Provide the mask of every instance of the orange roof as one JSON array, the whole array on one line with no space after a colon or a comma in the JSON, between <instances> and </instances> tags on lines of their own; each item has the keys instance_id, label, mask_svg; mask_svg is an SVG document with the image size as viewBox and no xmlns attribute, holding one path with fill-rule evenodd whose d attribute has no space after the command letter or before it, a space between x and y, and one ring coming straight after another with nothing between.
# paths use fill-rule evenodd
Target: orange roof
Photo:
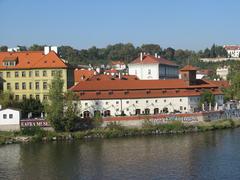
<instances>
[{"instance_id":1,"label":"orange roof","mask_svg":"<svg viewBox=\"0 0 240 180\"><path fill-rule=\"evenodd\" d=\"M104 71L107 73L115 73L119 72L115 69L109 69Z\"/></svg>"},{"instance_id":2,"label":"orange roof","mask_svg":"<svg viewBox=\"0 0 240 180\"><path fill-rule=\"evenodd\" d=\"M229 82L227 81L222 80L220 81L206 80L207 81L211 82L213 84L217 85L219 87L225 88L229 88L230 86Z\"/></svg>"},{"instance_id":3,"label":"orange roof","mask_svg":"<svg viewBox=\"0 0 240 180\"><path fill-rule=\"evenodd\" d=\"M227 45L223 47L227 50L240 50L240 46L238 45Z\"/></svg>"},{"instance_id":4,"label":"orange roof","mask_svg":"<svg viewBox=\"0 0 240 180\"><path fill-rule=\"evenodd\" d=\"M166 90L149 90L145 89L147 90L119 90L93 91L84 91L76 92L76 93L82 101L83 100L103 99L131 99L150 98L154 98L159 97L157 98L164 97L180 97L199 96L203 91L203 89L184 89L178 90L174 89ZM223 94L219 88L206 88L208 89L214 94Z\"/></svg>"},{"instance_id":5,"label":"orange roof","mask_svg":"<svg viewBox=\"0 0 240 180\"><path fill-rule=\"evenodd\" d=\"M79 69L75 69L74 72L74 76L75 82L78 82L88 80L86 79L93 77L96 72L93 70Z\"/></svg>"},{"instance_id":6,"label":"orange roof","mask_svg":"<svg viewBox=\"0 0 240 180\"><path fill-rule=\"evenodd\" d=\"M198 69L198 68L191 65L187 65L185 66L181 69L179 70L182 71L197 71Z\"/></svg>"},{"instance_id":7,"label":"orange roof","mask_svg":"<svg viewBox=\"0 0 240 180\"><path fill-rule=\"evenodd\" d=\"M76 91L90 90L94 91L105 90L127 90L134 89L132 90L149 89L175 89L196 88L204 88L219 87L214 84L210 82L206 82L205 80L198 79L196 85L187 85L187 84L184 80L180 79L170 79L168 80L146 80L126 81L87 81L81 82L71 88L71 90Z\"/></svg>"},{"instance_id":8,"label":"orange roof","mask_svg":"<svg viewBox=\"0 0 240 180\"><path fill-rule=\"evenodd\" d=\"M98 74L100 75L95 75L87 79L87 81L108 81L113 80L111 81L116 80L139 80L137 76L135 75L124 75L120 77L121 78L115 76L104 74Z\"/></svg>"},{"instance_id":9,"label":"orange roof","mask_svg":"<svg viewBox=\"0 0 240 180\"><path fill-rule=\"evenodd\" d=\"M29 69L48 68L66 68L67 66L58 56L54 51L49 52L47 55L43 55L45 54L41 51L24 51L20 52L0 52L0 69ZM16 66L5 66L3 65L3 61L8 59L9 57L10 59L11 60L18 59L18 64L17 62Z\"/></svg>"},{"instance_id":10,"label":"orange roof","mask_svg":"<svg viewBox=\"0 0 240 180\"><path fill-rule=\"evenodd\" d=\"M158 58L154 57L156 56L148 55L143 55L143 59L141 60L140 61L140 57L136 58L135 60L130 63L131 64L161 64L173 66L178 66L177 64L173 62L162 57Z\"/></svg>"}]
</instances>

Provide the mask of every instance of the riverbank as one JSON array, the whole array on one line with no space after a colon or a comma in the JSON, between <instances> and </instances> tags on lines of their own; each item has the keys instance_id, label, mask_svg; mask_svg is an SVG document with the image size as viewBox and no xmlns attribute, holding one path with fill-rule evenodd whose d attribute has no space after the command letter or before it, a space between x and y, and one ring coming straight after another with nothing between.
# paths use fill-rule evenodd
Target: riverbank
<instances>
[{"instance_id":1,"label":"riverbank","mask_svg":"<svg viewBox=\"0 0 240 180\"><path fill-rule=\"evenodd\" d=\"M220 120L218 121L204 122L196 124L185 124L178 121L173 122L165 124L161 124L155 125L148 121L145 122L142 128L127 128L115 123L110 123L107 127L103 128L96 128L84 131L70 132L62 132L46 131L36 127L25 129L18 132L0 132L0 144L8 144L25 142L44 141L60 141L65 140L69 141L74 140L93 139L106 138L116 138L120 137L141 136L155 135L172 134L179 134L197 132L201 132L222 129L233 128L240 127L240 120Z\"/></svg>"}]
</instances>

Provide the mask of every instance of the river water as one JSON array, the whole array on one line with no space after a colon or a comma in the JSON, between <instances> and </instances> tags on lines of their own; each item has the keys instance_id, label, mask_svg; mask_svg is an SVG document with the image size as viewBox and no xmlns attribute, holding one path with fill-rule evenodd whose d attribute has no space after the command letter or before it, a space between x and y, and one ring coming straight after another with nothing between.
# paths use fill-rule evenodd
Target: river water
<instances>
[{"instance_id":1,"label":"river water","mask_svg":"<svg viewBox=\"0 0 240 180\"><path fill-rule=\"evenodd\" d=\"M211 132L197 133L181 135L171 135L112 139L71 142L31 143L27 144L19 144L0 146L0 179L31 179L35 180L40 179L105 179L114 179L118 180L133 179L179 179L183 180L188 179L225 179L240 179L240 129L222 130Z\"/></svg>"}]
</instances>

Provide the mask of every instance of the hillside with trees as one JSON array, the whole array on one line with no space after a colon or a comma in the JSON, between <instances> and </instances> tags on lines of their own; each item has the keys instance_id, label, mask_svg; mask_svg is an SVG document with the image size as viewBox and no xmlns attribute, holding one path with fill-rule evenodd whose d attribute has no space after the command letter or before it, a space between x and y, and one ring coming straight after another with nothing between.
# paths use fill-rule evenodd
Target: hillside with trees
<instances>
[{"instance_id":1,"label":"hillside with trees","mask_svg":"<svg viewBox=\"0 0 240 180\"><path fill-rule=\"evenodd\" d=\"M94 46L88 49L76 49L70 46L59 46L59 53L62 58L66 60L73 65L86 64L84 65L93 64L91 65L107 64L113 60L120 60L126 63L130 62L137 57L138 57L140 52L144 52L149 53L153 55L156 53L159 55L164 57L177 63L181 67L189 63L190 63L201 68L214 68L216 63L204 63L198 60L201 58L227 57L227 53L225 49L221 46L213 44L211 48L206 48L205 50L201 50L197 52L191 50L175 49L170 47L166 48L162 48L159 44L144 44L139 47L135 47L133 44L129 43L123 44L125 43L118 43L113 45L109 45L104 48L98 48ZM45 45L34 44L30 47L22 46L18 46L22 51L26 50L35 51L43 50ZM0 51L7 51L8 46L0 46Z\"/></svg>"}]
</instances>

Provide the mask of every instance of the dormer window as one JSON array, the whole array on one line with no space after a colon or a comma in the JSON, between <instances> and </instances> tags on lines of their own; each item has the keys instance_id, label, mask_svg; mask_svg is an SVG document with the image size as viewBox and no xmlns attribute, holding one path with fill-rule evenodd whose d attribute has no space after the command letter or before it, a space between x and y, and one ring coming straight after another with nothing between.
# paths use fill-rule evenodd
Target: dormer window
<instances>
[{"instance_id":1,"label":"dormer window","mask_svg":"<svg viewBox=\"0 0 240 180\"><path fill-rule=\"evenodd\" d=\"M18 58L16 57L5 57L3 61L3 66L16 66L18 61Z\"/></svg>"}]
</instances>

